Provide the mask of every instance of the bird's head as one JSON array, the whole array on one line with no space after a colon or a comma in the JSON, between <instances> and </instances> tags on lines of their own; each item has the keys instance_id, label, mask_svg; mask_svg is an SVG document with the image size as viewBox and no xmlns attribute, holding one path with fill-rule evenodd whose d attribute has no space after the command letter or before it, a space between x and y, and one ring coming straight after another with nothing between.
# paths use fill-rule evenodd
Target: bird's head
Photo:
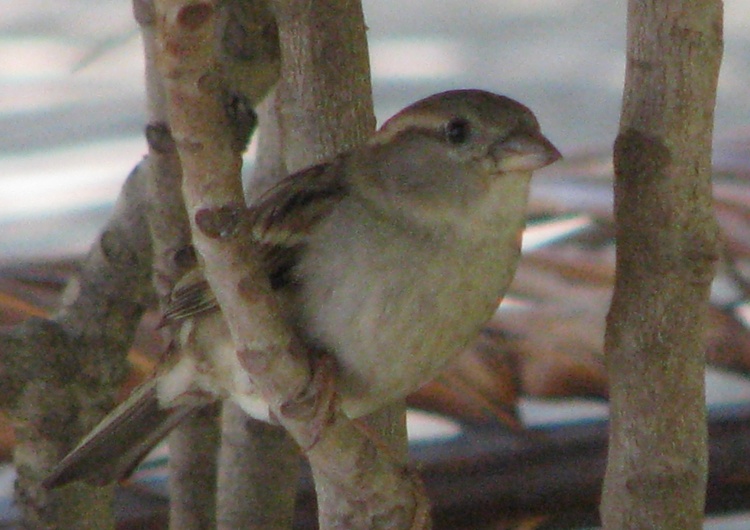
<instances>
[{"instance_id":1,"label":"bird's head","mask_svg":"<svg viewBox=\"0 0 750 530\"><path fill-rule=\"evenodd\" d=\"M352 161L356 170L355 189L366 198L376 197L374 204L397 211L422 223L474 223L480 218L490 220L503 212L525 207L528 184L532 171L546 166L561 158L560 153L541 132L537 119L530 109L510 98L479 90L454 90L433 95L410 105L389 119L365 146L355 152Z\"/></svg>"}]
</instances>

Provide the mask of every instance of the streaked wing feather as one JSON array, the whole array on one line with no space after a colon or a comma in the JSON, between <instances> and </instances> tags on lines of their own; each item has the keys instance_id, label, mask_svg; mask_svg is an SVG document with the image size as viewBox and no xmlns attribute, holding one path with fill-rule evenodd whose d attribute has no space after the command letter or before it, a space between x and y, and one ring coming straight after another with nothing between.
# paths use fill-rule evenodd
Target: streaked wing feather
<instances>
[{"instance_id":1,"label":"streaked wing feather","mask_svg":"<svg viewBox=\"0 0 750 530\"><path fill-rule=\"evenodd\" d=\"M210 288L208 283L203 276L200 270L194 269L181 278L175 287L171 295L169 303L165 309L163 317L165 322L177 322L198 314L204 313L218 308L218 304L213 293Z\"/></svg>"},{"instance_id":2,"label":"streaked wing feather","mask_svg":"<svg viewBox=\"0 0 750 530\"><path fill-rule=\"evenodd\" d=\"M249 214L253 237L262 243L273 246L292 247L304 243L305 238L316 224L330 213L332 209L345 195L347 188L340 169L345 160L344 156L339 156L329 163L319 164L300 171L284 179L266 193L257 204L250 207Z\"/></svg>"},{"instance_id":3,"label":"streaked wing feather","mask_svg":"<svg viewBox=\"0 0 750 530\"><path fill-rule=\"evenodd\" d=\"M110 412L100 424L80 442L78 446L61 461L43 481L45 488L53 488L78 480L83 480L94 485L104 485L127 476L161 439L189 414L199 407L194 404L182 404L163 409L159 404L156 387L156 379L148 381L134 391L128 399Z\"/></svg>"},{"instance_id":4,"label":"streaked wing feather","mask_svg":"<svg viewBox=\"0 0 750 530\"><path fill-rule=\"evenodd\" d=\"M292 282L290 273L296 262L307 237L314 226L328 215L336 204L344 197L347 189L340 169L345 160L345 156L339 156L329 163L319 164L300 171L285 178L263 195L259 201L248 209L247 215L252 235L261 246L263 259L273 288L280 288ZM216 299L200 270L195 269L184 276L175 287L163 317L165 322L175 322L219 308Z\"/></svg>"}]
</instances>

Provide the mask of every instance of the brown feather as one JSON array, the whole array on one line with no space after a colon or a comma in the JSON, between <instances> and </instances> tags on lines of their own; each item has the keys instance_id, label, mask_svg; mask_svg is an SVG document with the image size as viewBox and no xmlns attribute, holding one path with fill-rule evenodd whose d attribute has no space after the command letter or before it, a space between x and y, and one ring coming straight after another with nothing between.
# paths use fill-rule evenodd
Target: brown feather
<instances>
[{"instance_id":1,"label":"brown feather","mask_svg":"<svg viewBox=\"0 0 750 530\"><path fill-rule=\"evenodd\" d=\"M129 475L143 458L179 423L187 416L198 409L196 403L182 404L168 408L162 408L158 400L155 379L151 379L136 389L127 400L117 407L56 466L43 482L43 486L47 488L58 487L77 480L84 480L93 485L104 485Z\"/></svg>"},{"instance_id":2,"label":"brown feather","mask_svg":"<svg viewBox=\"0 0 750 530\"><path fill-rule=\"evenodd\" d=\"M335 205L346 195L347 187L342 177L344 172L336 169L347 160L343 156L339 156L329 163L320 164L300 171L284 179L271 189L254 205L249 210L248 214L253 236L262 244L274 246L291 247L304 243L304 239L318 222L327 216Z\"/></svg>"},{"instance_id":3,"label":"brown feather","mask_svg":"<svg viewBox=\"0 0 750 530\"><path fill-rule=\"evenodd\" d=\"M280 288L294 281L289 274L297 261L299 253L312 227L326 217L332 209L345 195L346 186L341 177L342 172L336 170L337 165L343 163L345 159L340 156L331 162L310 167L285 178L272 188L254 205L248 209L247 214L252 236L261 246L262 257L273 288ZM174 323L218 308L217 302L200 270L196 269L189 272L178 282L173 290L170 301L164 312L164 323Z\"/></svg>"}]
</instances>

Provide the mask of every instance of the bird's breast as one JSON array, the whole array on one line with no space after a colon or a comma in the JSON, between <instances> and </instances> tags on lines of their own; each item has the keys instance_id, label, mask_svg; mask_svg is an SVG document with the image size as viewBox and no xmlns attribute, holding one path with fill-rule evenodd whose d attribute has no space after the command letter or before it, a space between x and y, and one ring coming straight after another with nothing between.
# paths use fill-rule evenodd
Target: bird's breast
<instances>
[{"instance_id":1,"label":"bird's breast","mask_svg":"<svg viewBox=\"0 0 750 530\"><path fill-rule=\"evenodd\" d=\"M403 397L431 379L474 338L483 324L490 318L513 275L518 255L518 241L516 233L506 239L496 238L474 245L465 243L463 248L445 248L432 242L420 241L366 227L354 232L341 223L313 240L298 269L302 282L298 300L299 322L313 340L335 355L338 369L338 387L345 412L353 417L369 413L391 401Z\"/></svg>"}]
</instances>

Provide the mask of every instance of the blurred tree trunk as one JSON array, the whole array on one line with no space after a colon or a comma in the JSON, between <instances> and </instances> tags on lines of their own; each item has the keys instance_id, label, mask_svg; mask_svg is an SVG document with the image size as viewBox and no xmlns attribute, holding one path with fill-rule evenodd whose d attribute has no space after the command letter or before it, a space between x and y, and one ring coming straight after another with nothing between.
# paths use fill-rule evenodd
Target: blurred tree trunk
<instances>
[{"instance_id":1,"label":"blurred tree trunk","mask_svg":"<svg viewBox=\"0 0 750 530\"><path fill-rule=\"evenodd\" d=\"M136 166L123 185L110 218L78 268L79 273L69 281L60 299L57 311L48 319L32 318L10 330L0 332L0 407L7 410L13 420L17 442L14 451L14 462L18 476L15 486L15 503L21 513L20 527L27 529L108 529L114 526L112 507L114 487L97 488L81 483L50 491L41 485L42 480L57 462L112 408L117 391L127 373L126 356L143 313L155 300L152 282L152 242L149 236L149 213L145 200L151 170L147 160Z\"/></svg>"},{"instance_id":2,"label":"blurred tree trunk","mask_svg":"<svg viewBox=\"0 0 750 530\"><path fill-rule=\"evenodd\" d=\"M80 273L70 280L61 298L59 310L49 319L34 318L0 334L0 404L13 420L17 442L13 452L18 478L15 485L15 502L21 514L20 527L25 529L66 530L70 529L101 530L112 528L114 523L111 507L114 487L95 488L85 484L77 484L51 492L41 485L42 479L76 442L97 423L105 412L112 407L115 394L127 371L125 357L142 314L154 297L150 281L151 255L145 211L139 200L144 188L145 170L140 164L124 184L111 218L80 265Z\"/></svg>"},{"instance_id":3,"label":"blurred tree trunk","mask_svg":"<svg viewBox=\"0 0 750 530\"><path fill-rule=\"evenodd\" d=\"M712 212L711 177L711 145L716 88L722 52L722 3L718 0L629 0L627 70L619 134L615 143L615 213L617 224L617 280L607 324L606 349L611 388L611 420L610 447L602 501L602 521L606 529L702 529L707 467L707 441L704 396L704 338L709 292L717 254L717 227Z\"/></svg>"}]
</instances>

